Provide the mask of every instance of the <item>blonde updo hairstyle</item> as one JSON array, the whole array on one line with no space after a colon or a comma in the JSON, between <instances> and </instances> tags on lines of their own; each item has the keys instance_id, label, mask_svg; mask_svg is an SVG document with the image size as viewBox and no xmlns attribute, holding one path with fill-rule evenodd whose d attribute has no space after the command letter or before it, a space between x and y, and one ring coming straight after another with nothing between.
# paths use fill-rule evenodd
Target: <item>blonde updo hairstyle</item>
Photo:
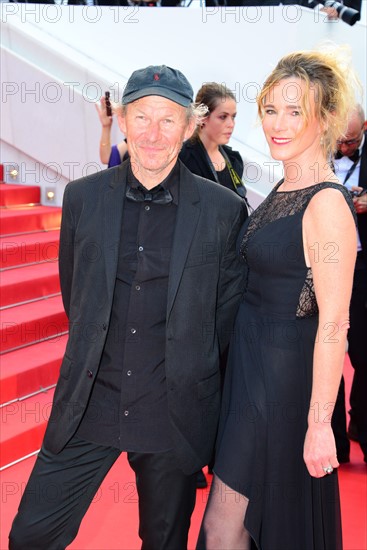
<instances>
[{"instance_id":1,"label":"blonde updo hairstyle","mask_svg":"<svg viewBox=\"0 0 367 550\"><path fill-rule=\"evenodd\" d=\"M311 117L310 106L310 92L314 93L315 105L315 116L324 129L320 142L326 158L332 157L335 153L337 140L344 136L348 123L348 115L353 109L355 105L355 97L353 88L351 84L351 71L341 62L336 52L300 51L284 56L266 80L257 99L258 113L261 120L264 115L264 105L267 97L273 87L284 79L297 78L306 82L306 92L302 98L301 106L306 126Z\"/></svg>"}]
</instances>

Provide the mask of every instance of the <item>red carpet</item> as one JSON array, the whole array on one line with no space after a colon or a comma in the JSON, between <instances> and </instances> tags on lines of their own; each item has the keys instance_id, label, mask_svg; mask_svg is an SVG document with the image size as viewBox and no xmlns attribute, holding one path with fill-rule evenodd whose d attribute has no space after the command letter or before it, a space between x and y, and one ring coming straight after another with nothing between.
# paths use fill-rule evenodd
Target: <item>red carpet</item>
<instances>
[{"instance_id":1,"label":"red carpet","mask_svg":"<svg viewBox=\"0 0 367 550\"><path fill-rule=\"evenodd\" d=\"M31 302L23 305L19 305L2 311L2 322L0 330L0 335L2 347L2 351L6 351L34 343L36 341L44 340L53 336L59 336L68 330L67 319L59 296L39 301Z\"/></svg>"},{"instance_id":2,"label":"red carpet","mask_svg":"<svg viewBox=\"0 0 367 550\"><path fill-rule=\"evenodd\" d=\"M4 354L1 358L1 370L0 403L6 403L16 400L18 396L26 396L44 388L51 386L57 379L62 358L66 345L67 335L63 335L58 338L53 338L44 342L34 344L31 349L27 347L16 350L10 353Z\"/></svg>"},{"instance_id":3,"label":"red carpet","mask_svg":"<svg viewBox=\"0 0 367 550\"><path fill-rule=\"evenodd\" d=\"M1 291L2 324L0 333L3 353L1 360L0 384L1 422L1 447L0 466L4 466L39 449L50 410L53 392L66 342L67 321L62 306L57 277L58 231L61 213L59 208L38 206L39 188L0 184L0 210L2 219L0 245ZM77 538L69 548L76 550L136 550L140 548L138 533L137 499L134 476L127 463L126 458L122 455L102 484L83 522ZM358 444L352 443L350 464L341 466L339 471L342 505L344 540L344 550L367 550L367 471ZM31 457L7 468L1 474L1 517L0 550L6 550L8 532L35 459ZM189 550L194 549L198 532L208 493L206 489L197 491L197 501L189 537ZM346 355L345 369L346 391L348 395L353 371Z\"/></svg>"},{"instance_id":4,"label":"red carpet","mask_svg":"<svg viewBox=\"0 0 367 550\"><path fill-rule=\"evenodd\" d=\"M60 215L57 208L53 207L37 206L26 206L22 207L10 208L2 212L1 229L1 235L11 235L19 233L19 227L22 227L22 231L26 232L46 230L51 230L59 227Z\"/></svg>"},{"instance_id":5,"label":"red carpet","mask_svg":"<svg viewBox=\"0 0 367 550\"><path fill-rule=\"evenodd\" d=\"M101 486L83 521L78 536L69 548L75 550L139 550L140 540L137 533L138 523L137 504L134 477L123 454L112 469ZM362 456L357 444L352 443L351 464L340 468L340 483L342 506L344 550L367 550L367 484L366 467L362 461ZM7 546L7 536L20 499L21 494L34 462L33 457L2 472L2 493L0 549L5 550ZM197 504L193 515L189 538L189 550L194 550L197 536L209 489L197 490Z\"/></svg>"},{"instance_id":6,"label":"red carpet","mask_svg":"<svg viewBox=\"0 0 367 550\"><path fill-rule=\"evenodd\" d=\"M59 234L59 230L51 230L53 231L37 232L29 234L12 235L11 237L0 237L0 268L10 268L17 266L42 262L49 262L58 258Z\"/></svg>"},{"instance_id":7,"label":"red carpet","mask_svg":"<svg viewBox=\"0 0 367 550\"><path fill-rule=\"evenodd\" d=\"M1 414L1 446L0 467L4 466L33 452L40 447L51 405L54 385L57 379L62 356L64 352L68 327L61 300L57 265L61 211L60 207L40 206L40 188L35 186L12 185L0 183L0 195L1 231L0 244L1 292L0 296L1 322L0 332L1 348L0 392Z\"/></svg>"},{"instance_id":8,"label":"red carpet","mask_svg":"<svg viewBox=\"0 0 367 550\"><path fill-rule=\"evenodd\" d=\"M0 195L0 206L11 206L15 204L38 204L40 201L40 188L37 186L22 186L18 185L6 184ZM21 191L22 203L19 202L19 191Z\"/></svg>"},{"instance_id":9,"label":"red carpet","mask_svg":"<svg viewBox=\"0 0 367 550\"><path fill-rule=\"evenodd\" d=\"M42 296L46 297L60 292L59 285L58 266L56 262L45 263L27 266L21 269L15 269L4 271L1 275L1 287L2 291L0 297L0 306L2 307L33 300Z\"/></svg>"}]
</instances>

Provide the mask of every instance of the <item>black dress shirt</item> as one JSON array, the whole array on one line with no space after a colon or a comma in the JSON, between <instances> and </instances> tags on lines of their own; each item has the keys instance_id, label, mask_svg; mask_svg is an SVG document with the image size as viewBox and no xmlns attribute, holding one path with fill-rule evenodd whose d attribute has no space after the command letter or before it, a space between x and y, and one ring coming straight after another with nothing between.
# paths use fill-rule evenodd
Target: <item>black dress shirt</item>
<instances>
[{"instance_id":1,"label":"black dress shirt","mask_svg":"<svg viewBox=\"0 0 367 550\"><path fill-rule=\"evenodd\" d=\"M115 288L109 330L99 369L86 412L78 429L77 435L94 443L116 447L124 451L147 452L167 451L171 446L169 430L165 368L166 312L170 261L177 210L179 190L179 163L161 184L164 189L169 189L173 198L170 204L158 204L153 200L138 202L125 198ZM137 188L147 191L133 175L130 167L127 188ZM148 193L155 194L156 188Z\"/></svg>"}]
</instances>

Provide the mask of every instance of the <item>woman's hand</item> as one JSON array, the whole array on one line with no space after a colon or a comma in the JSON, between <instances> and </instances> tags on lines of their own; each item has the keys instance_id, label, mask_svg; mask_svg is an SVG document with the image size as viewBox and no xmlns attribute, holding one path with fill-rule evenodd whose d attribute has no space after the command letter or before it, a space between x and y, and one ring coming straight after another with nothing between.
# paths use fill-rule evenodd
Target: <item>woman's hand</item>
<instances>
[{"instance_id":1,"label":"woman's hand","mask_svg":"<svg viewBox=\"0 0 367 550\"><path fill-rule=\"evenodd\" d=\"M307 430L304 445L304 461L311 476L318 478L322 477L332 472L325 471L330 467L333 469L338 467L339 465L336 454L335 438L330 423L324 424L320 423L311 425Z\"/></svg>"}]
</instances>

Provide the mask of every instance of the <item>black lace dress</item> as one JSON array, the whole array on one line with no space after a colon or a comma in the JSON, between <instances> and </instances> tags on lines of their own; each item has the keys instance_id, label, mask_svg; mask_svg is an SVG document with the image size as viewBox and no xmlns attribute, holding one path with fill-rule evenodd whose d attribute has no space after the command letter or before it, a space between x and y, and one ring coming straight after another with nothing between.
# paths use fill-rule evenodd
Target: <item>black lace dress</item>
<instances>
[{"instance_id":1,"label":"black lace dress","mask_svg":"<svg viewBox=\"0 0 367 550\"><path fill-rule=\"evenodd\" d=\"M318 321L318 310L313 286L312 273L305 263L302 238L302 220L309 201L319 191L328 187L342 191L353 213L354 209L348 192L339 184L326 182L292 192L278 192L281 181L247 221L239 237L239 253L244 261L248 273L246 288L234 327L224 391L216 461L214 470L217 476L233 490L249 498L245 525L258 549L265 550L338 550L342 547L339 498L337 472L320 479L310 477L303 460L303 447L307 424L312 382L313 351ZM331 243L329 251L331 262L336 251ZM314 252L318 253L316 242Z\"/></svg>"}]
</instances>

